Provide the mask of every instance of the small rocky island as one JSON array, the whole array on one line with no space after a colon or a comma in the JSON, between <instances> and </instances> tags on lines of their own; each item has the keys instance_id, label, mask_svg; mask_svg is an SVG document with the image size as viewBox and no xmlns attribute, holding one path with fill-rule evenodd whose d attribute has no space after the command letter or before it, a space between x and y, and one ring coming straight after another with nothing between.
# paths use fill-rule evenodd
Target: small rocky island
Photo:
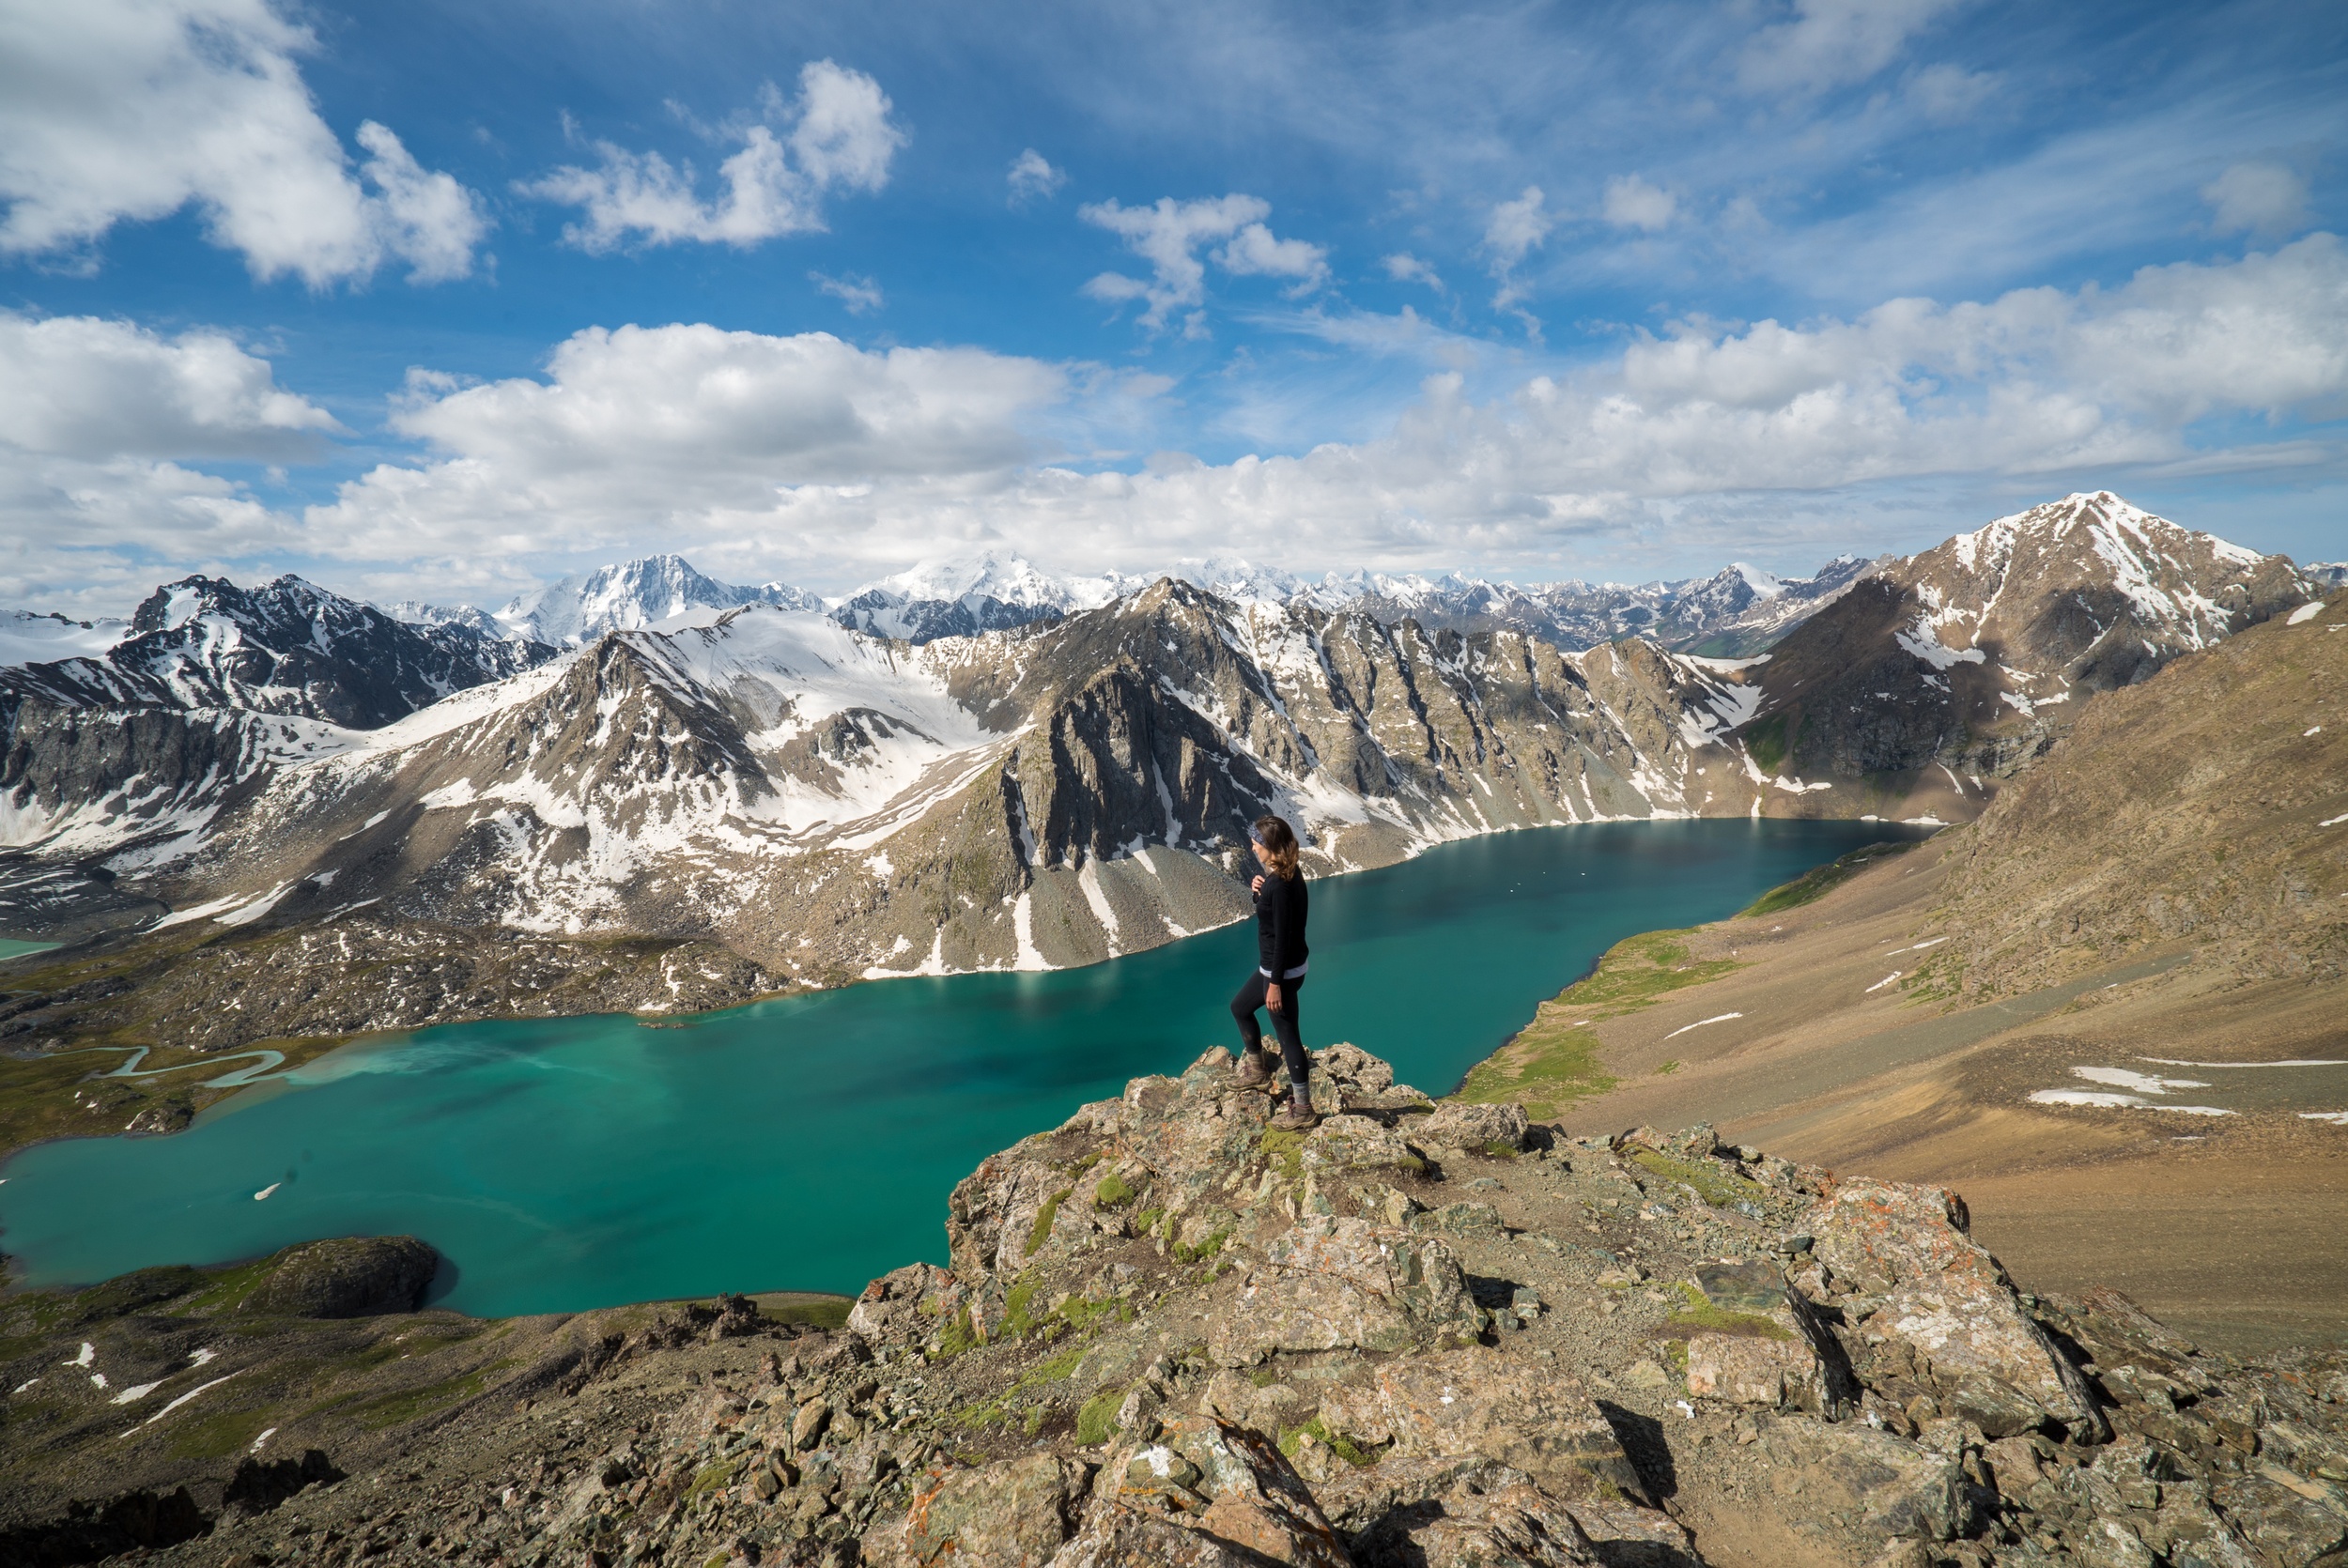
<instances>
[{"instance_id":1,"label":"small rocky island","mask_svg":"<svg viewBox=\"0 0 2348 1568\"><path fill-rule=\"evenodd\" d=\"M1270 1129L1267 1099L1234 1091L1221 1050L1176 1078L1151 1077L986 1161L951 1195L949 1268L916 1263L872 1283L839 1327L787 1321L749 1299L486 1323L414 1307L425 1276L414 1242L319 1244L234 1271L150 1270L74 1297L21 1294L9 1302L0 1563L70 1564L132 1550L152 1564L481 1564L1308 1565L1413 1568L2081 1564L2101 1568L2289 1568L2348 1561L2348 1355L2299 1353L2250 1362L2196 1349L2111 1290L2073 1301L2018 1294L1950 1191L1836 1176L1718 1142L1708 1129L1567 1140L1511 1107L1431 1103L1368 1054L1339 1045L1316 1056L1316 1099L1339 1112L1305 1135ZM137 1399L105 1366L160 1373Z\"/></svg>"}]
</instances>

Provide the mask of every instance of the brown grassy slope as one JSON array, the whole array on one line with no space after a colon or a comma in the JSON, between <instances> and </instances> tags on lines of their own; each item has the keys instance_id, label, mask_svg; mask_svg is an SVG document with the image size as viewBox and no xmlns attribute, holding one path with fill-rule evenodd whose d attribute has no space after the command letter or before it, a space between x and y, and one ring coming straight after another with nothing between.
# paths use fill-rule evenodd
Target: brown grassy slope
<instances>
[{"instance_id":1,"label":"brown grassy slope","mask_svg":"<svg viewBox=\"0 0 2348 1568\"><path fill-rule=\"evenodd\" d=\"M2348 773L2340 746L2348 650L2348 606L2338 602L2311 623L2265 625L2086 708L2076 731L1978 823L1872 865L1813 902L1672 935L1674 971L1703 978L1625 1009L1558 1005L1468 1082L1474 1097L1552 1101L1575 1133L1713 1120L1727 1137L1850 1172L1960 1186L1979 1233L2028 1285L2062 1291L2114 1283L2212 1342L2241 1348L2348 1335L2348 1131L2300 1117L2309 1079L2273 1074L2275 1102L2228 1118L2032 1104L2031 1091L2078 1084L2076 1066L2158 1070L2144 1056L2225 1062L2348 1056L2348 984L2339 973L2348 824L2319 825L2348 811Z\"/></svg>"},{"instance_id":2,"label":"brown grassy slope","mask_svg":"<svg viewBox=\"0 0 2348 1568\"><path fill-rule=\"evenodd\" d=\"M2336 594L2320 616L2295 626L2279 618L2175 663L2143 684L2098 697L2080 715L2075 731L2043 765L2011 784L1981 820L1951 836L1952 870L1935 916L1952 938L1923 968L1922 983L1938 993L1972 1000L2032 991L2158 944L2191 944L2199 964L2242 977L2339 978L2348 967L2348 822L2320 825L2348 811L2348 594Z\"/></svg>"}]
</instances>

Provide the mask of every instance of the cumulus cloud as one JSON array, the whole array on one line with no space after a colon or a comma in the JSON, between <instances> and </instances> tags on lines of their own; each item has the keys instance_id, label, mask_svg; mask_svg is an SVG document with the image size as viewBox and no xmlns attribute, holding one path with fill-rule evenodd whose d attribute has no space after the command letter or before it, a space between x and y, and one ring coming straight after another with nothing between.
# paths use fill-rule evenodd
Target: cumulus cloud
<instances>
[{"instance_id":1,"label":"cumulus cloud","mask_svg":"<svg viewBox=\"0 0 2348 1568\"><path fill-rule=\"evenodd\" d=\"M2232 164L2200 192L2215 208L2214 223L2219 233L2245 232L2266 237L2282 237L2305 225L2309 192L2307 179L2292 169L2270 161L2245 161Z\"/></svg>"},{"instance_id":2,"label":"cumulus cloud","mask_svg":"<svg viewBox=\"0 0 2348 1568\"><path fill-rule=\"evenodd\" d=\"M1673 193L1659 188L1634 174L1609 179L1604 191L1600 214L1614 226L1655 232L1669 226L1677 213L1677 199Z\"/></svg>"},{"instance_id":3,"label":"cumulus cloud","mask_svg":"<svg viewBox=\"0 0 2348 1568\"><path fill-rule=\"evenodd\" d=\"M1277 239L1262 221L1270 215L1271 205L1250 194L1231 193L1219 198L1177 202L1168 196L1149 207L1127 208L1113 200L1079 208L1082 220L1120 236L1130 250L1151 264L1152 277L1145 281L1116 272L1103 272L1084 285L1087 295L1113 303L1147 301L1140 322L1153 331L1163 328L1170 312L1203 303L1206 269L1198 250L1216 240L1226 241L1211 254L1229 273L1290 277L1299 280L1292 296L1315 290L1327 278L1326 250L1302 241Z\"/></svg>"},{"instance_id":4,"label":"cumulus cloud","mask_svg":"<svg viewBox=\"0 0 2348 1568\"><path fill-rule=\"evenodd\" d=\"M300 536L299 526L255 499L244 484L186 465L201 461L294 462L316 458L341 427L328 411L276 384L270 365L220 333L197 330L170 338L121 321L86 317L34 318L0 312L0 536L15 540L13 559L0 555L0 591L18 603L38 587L67 585L85 590L128 579L123 549L176 561L206 561L285 546Z\"/></svg>"},{"instance_id":5,"label":"cumulus cloud","mask_svg":"<svg viewBox=\"0 0 2348 1568\"><path fill-rule=\"evenodd\" d=\"M1954 4L1956 0L1796 0L1793 18L1763 28L1749 40L1738 63L1738 82L1748 90L1768 93L1815 93L1867 80L1892 63L1909 38Z\"/></svg>"},{"instance_id":6,"label":"cumulus cloud","mask_svg":"<svg viewBox=\"0 0 2348 1568\"><path fill-rule=\"evenodd\" d=\"M1054 194L1067 180L1067 172L1053 165L1038 151L1031 147L1023 150L1011 163L1007 177L1010 203L1018 206Z\"/></svg>"},{"instance_id":7,"label":"cumulus cloud","mask_svg":"<svg viewBox=\"0 0 2348 1568\"><path fill-rule=\"evenodd\" d=\"M1413 282L1422 284L1440 292L1444 290L1442 280L1431 265L1408 253L1397 253L1382 257L1382 265L1389 279L1398 282Z\"/></svg>"},{"instance_id":8,"label":"cumulus cloud","mask_svg":"<svg viewBox=\"0 0 2348 1568\"><path fill-rule=\"evenodd\" d=\"M1068 373L1039 361L968 348L860 349L825 332L780 337L693 325L582 331L556 349L544 378L519 377L463 388L419 377L393 415L395 430L425 442L438 454L424 466L384 465L342 487L337 502L310 514L322 550L364 559L395 559L428 549L499 548L520 553L626 537L647 525L696 534L777 525L779 495L800 487L852 488L884 483L923 487L1015 469L1037 452L1027 417L1066 395Z\"/></svg>"},{"instance_id":9,"label":"cumulus cloud","mask_svg":"<svg viewBox=\"0 0 2348 1568\"><path fill-rule=\"evenodd\" d=\"M424 170L387 127L367 121L358 138L370 156L354 173L348 154L320 115L295 62L316 43L308 29L285 20L264 0L77 0L71 5L0 7L0 199L8 203L0 251L23 254L83 254L119 222L161 219L193 204L212 242L241 253L256 279L294 274L315 288L366 277L390 259L409 262L411 282L435 282L468 275L488 224L473 193L448 175Z\"/></svg>"},{"instance_id":10,"label":"cumulus cloud","mask_svg":"<svg viewBox=\"0 0 2348 1568\"><path fill-rule=\"evenodd\" d=\"M470 388L421 385L398 423L438 450L431 462L378 467L309 518L315 536L351 556L587 543L634 549L658 540L815 571L910 561L951 542L1004 542L1067 565L1139 567L1236 546L1309 564L1540 561L1578 535L1611 533L1669 513L1684 530L1757 492L1800 492L1953 474L2022 476L2213 460L2191 444L2194 421L2248 413L2291 417L2348 396L2348 253L2330 236L2237 262L2150 269L2112 290L2021 289L1985 302L1892 301L1850 319L1727 327L1695 320L1635 339L1618 358L1567 377L1534 377L1495 401L1474 401L1458 373L1432 375L1391 430L1373 440L1213 465L1174 453L1129 474L1035 463L1029 429L1082 419L1101 392L1069 370L969 350L867 352L821 335L779 339L694 326L579 334L557 352L547 377ZM2251 447L2224 455L2236 467L2280 461Z\"/></svg>"},{"instance_id":11,"label":"cumulus cloud","mask_svg":"<svg viewBox=\"0 0 2348 1568\"><path fill-rule=\"evenodd\" d=\"M328 411L275 385L271 366L222 334L196 330L170 339L124 321L87 317L32 318L0 311L0 444L23 453L81 459L238 458L281 461L317 455L320 438L341 428Z\"/></svg>"},{"instance_id":12,"label":"cumulus cloud","mask_svg":"<svg viewBox=\"0 0 2348 1568\"><path fill-rule=\"evenodd\" d=\"M1528 313L1516 307L1523 293L1514 271L1528 254L1543 242L1556 222L1554 216L1545 210L1545 194L1538 186L1527 186L1516 200L1496 204L1487 223L1484 243L1498 287L1492 300L1493 309L1509 310L1522 321L1532 338L1540 341L1540 323Z\"/></svg>"},{"instance_id":13,"label":"cumulus cloud","mask_svg":"<svg viewBox=\"0 0 2348 1568\"><path fill-rule=\"evenodd\" d=\"M2325 419L2348 398L2348 246L2321 233L2237 261L2150 268L2112 288L2020 289L1983 301L1893 300L1848 318L1728 325L1694 319L1634 337L1619 355L1479 401L1456 371L1429 376L1389 430L1372 439L1219 464L1166 453L1135 473L1081 471L1052 453L1090 449L1106 417L1142 428L1166 382L968 349L863 349L819 332L787 338L687 325L582 331L557 348L543 375L473 385L419 373L394 406L393 426L425 453L378 466L295 520L193 464L207 455L270 459L333 432L324 411L276 385L266 363L215 335L165 338L119 323L0 321L0 517L49 553L133 548L179 561L293 548L360 563L378 581L456 559L491 577L534 557L681 548L741 577L765 572L839 585L963 544L1005 544L1058 565L1137 569L1236 546L1297 566L1543 563L1580 539L1611 538L1666 520L1683 548L1729 550L1757 498L1944 480L2124 483L2130 470L2246 470L2342 460L2320 437L2227 446L2246 416Z\"/></svg>"},{"instance_id":14,"label":"cumulus cloud","mask_svg":"<svg viewBox=\"0 0 2348 1568\"><path fill-rule=\"evenodd\" d=\"M811 269L808 275L820 291L841 300L851 315L861 315L881 308L885 302L883 291L875 280L869 276L848 275L835 277Z\"/></svg>"},{"instance_id":15,"label":"cumulus cloud","mask_svg":"<svg viewBox=\"0 0 2348 1568\"><path fill-rule=\"evenodd\" d=\"M584 221L565 227L565 238L590 252L609 252L634 238L653 246L689 241L748 247L788 234L824 230L823 198L835 188L871 192L885 188L893 156L909 137L889 116L893 106L873 78L824 58L802 67L796 99L787 100L770 85L762 96L761 117L735 132L742 146L718 168L723 194L704 201L690 162L672 163L656 151L635 152L607 141L595 141L597 166L565 165L517 188L524 194L582 208Z\"/></svg>"}]
</instances>

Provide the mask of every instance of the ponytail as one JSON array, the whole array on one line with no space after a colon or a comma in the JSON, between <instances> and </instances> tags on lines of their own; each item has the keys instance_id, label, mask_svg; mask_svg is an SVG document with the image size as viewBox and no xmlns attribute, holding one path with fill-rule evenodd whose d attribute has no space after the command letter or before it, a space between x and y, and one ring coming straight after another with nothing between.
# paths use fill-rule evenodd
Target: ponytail
<instances>
[{"instance_id":1,"label":"ponytail","mask_svg":"<svg viewBox=\"0 0 2348 1568\"><path fill-rule=\"evenodd\" d=\"M1299 873L1299 846L1294 833L1288 822L1278 816L1267 815L1258 820L1254 825L1254 837L1265 847L1267 866L1284 881L1293 881Z\"/></svg>"}]
</instances>

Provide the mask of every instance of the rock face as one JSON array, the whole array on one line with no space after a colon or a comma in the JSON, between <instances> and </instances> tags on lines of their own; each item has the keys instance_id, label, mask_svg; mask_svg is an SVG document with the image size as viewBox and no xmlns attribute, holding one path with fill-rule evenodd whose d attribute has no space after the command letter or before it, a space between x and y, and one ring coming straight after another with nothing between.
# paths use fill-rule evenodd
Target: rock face
<instances>
[{"instance_id":1,"label":"rock face","mask_svg":"<svg viewBox=\"0 0 2348 1568\"><path fill-rule=\"evenodd\" d=\"M1707 1129L1574 1142L1464 1106L1410 1113L1371 1107L1393 1091L1385 1064L1341 1046L1318 1060L1323 1104L1357 1104L1305 1138L1270 1129L1266 1098L1232 1089L1227 1054L1212 1051L1181 1078L1150 1078L987 1161L951 1197L949 1268L917 1263L873 1283L855 1308L836 1371L750 1390L711 1426L700 1454L748 1454L724 1505L644 1531L641 1516L595 1502L549 1545L560 1552L698 1554L729 1530L740 1560L917 1564L1774 1564L2316 1563L2348 1548L2347 1471L2348 1382L2326 1396L2332 1361L2254 1375L2186 1346L2114 1293L2070 1304L2025 1299L1967 1233L1964 1205L1949 1191L1835 1176L1719 1145ZM1390 1143L1409 1157L1312 1161L1315 1146L1374 1150ZM1445 1213L1472 1207L1492 1220L1438 1240Z\"/></svg>"},{"instance_id":2,"label":"rock face","mask_svg":"<svg viewBox=\"0 0 2348 1568\"><path fill-rule=\"evenodd\" d=\"M19 1381L70 1367L64 1394L31 1391L0 1432L9 1463L54 1498L46 1466L94 1454L124 1495L104 1528L140 1529L175 1485L193 1496L170 1531L121 1535L162 1564L275 1561L1002 1565L1653 1568L2047 1568L2048 1564L2321 1568L2348 1551L2348 1353L2297 1354L2247 1365L2196 1351L2113 1291L2069 1302L2018 1295L1946 1191L1835 1176L1719 1144L1707 1128L1571 1141L1539 1126L1471 1145L1479 1118L1428 1109L1371 1056L1335 1046L1316 1059L1320 1102L1343 1109L1307 1138L1270 1128L1266 1097L1236 1092L1219 1050L1177 1077L1147 1078L985 1161L951 1197L949 1268L917 1262L872 1283L836 1334L785 1330L740 1297L647 1319L641 1309L485 1326L432 1313L335 1353L400 1385L362 1401L255 1386L306 1361L284 1335L351 1336L356 1325L242 1318L280 1338L260 1353L209 1330L222 1361L183 1372L193 1319L154 1315L179 1292L187 1314L228 1309L176 1273L85 1293L83 1316L1 1369ZM111 1388L79 1390L85 1371L137 1368L152 1399L209 1377L211 1431L287 1423L277 1442L335 1459L192 1460L167 1413L126 1438ZM105 1511L50 1507L8 1540L61 1541ZM441 1342L468 1360L402 1372ZM1318 1145L1375 1157L1308 1160Z\"/></svg>"},{"instance_id":3,"label":"rock face","mask_svg":"<svg viewBox=\"0 0 2348 1568\"><path fill-rule=\"evenodd\" d=\"M437 1251L414 1237L321 1240L293 1247L278 1256L270 1272L244 1299L244 1310L259 1314L322 1318L358 1317L415 1311L440 1263Z\"/></svg>"}]
</instances>

